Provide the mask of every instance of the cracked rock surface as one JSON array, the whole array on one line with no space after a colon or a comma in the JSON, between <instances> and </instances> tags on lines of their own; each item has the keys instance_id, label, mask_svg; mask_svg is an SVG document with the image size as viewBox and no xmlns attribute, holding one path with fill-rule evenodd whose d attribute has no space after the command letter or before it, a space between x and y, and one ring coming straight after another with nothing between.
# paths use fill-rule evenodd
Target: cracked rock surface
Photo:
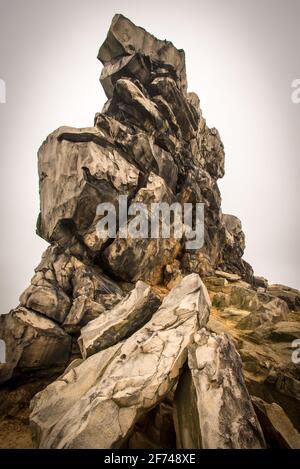
<instances>
[{"instance_id":1,"label":"cracked rock surface","mask_svg":"<svg viewBox=\"0 0 300 469\"><path fill-rule=\"evenodd\" d=\"M87 128L60 127L47 137L38 153L40 212L37 222L37 233L49 243L29 285L20 297L20 305L0 318L0 343L5 345L5 363L0 363L0 447L7 443L11 447L29 446L29 419L32 432L31 445L41 448L219 448L299 447L300 415L300 377L297 344L300 338L299 318L300 291L281 284L270 285L267 279L254 275L253 269L243 258L245 238L240 220L233 215L223 213L218 181L225 173L225 151L218 129L207 126L197 94L188 91L184 52L168 41L158 39L118 13L113 19L106 38L97 56L103 65L100 80L108 99ZM204 203L204 245L200 248L188 249L186 225L179 237L174 235L175 220L170 220L170 237L135 237L140 226L131 215L121 220L118 203L125 198L129 204L143 204L151 217L156 203L179 204ZM98 229L106 219L99 203L109 204L116 212L116 234ZM15 438L13 428L24 429L24 438ZM7 429L5 439L1 441L5 424Z\"/></svg>"},{"instance_id":2,"label":"cracked rock surface","mask_svg":"<svg viewBox=\"0 0 300 469\"><path fill-rule=\"evenodd\" d=\"M168 394L176 384L182 367L186 361L188 345L192 342L194 333L207 322L209 313L209 300L205 287L197 274L191 274L183 279L165 298L161 306L146 325L126 340L92 356L78 366L72 369L61 378L36 395L32 402L32 412L30 418L37 440L39 448L106 448L119 447L128 436L135 423L142 414L150 409ZM90 369L96 370L91 374Z\"/></svg>"},{"instance_id":3,"label":"cracked rock surface","mask_svg":"<svg viewBox=\"0 0 300 469\"><path fill-rule=\"evenodd\" d=\"M183 376L182 383L178 388L175 398L175 405L178 446L184 448L190 447L197 448L218 448L222 449L231 448L265 448L264 438L245 385L242 373L241 360L233 344L225 334L218 335L210 332L203 328L195 334L194 341L188 350L188 364L189 368L186 372L187 376ZM192 407L188 412L185 407Z\"/></svg>"}]
</instances>

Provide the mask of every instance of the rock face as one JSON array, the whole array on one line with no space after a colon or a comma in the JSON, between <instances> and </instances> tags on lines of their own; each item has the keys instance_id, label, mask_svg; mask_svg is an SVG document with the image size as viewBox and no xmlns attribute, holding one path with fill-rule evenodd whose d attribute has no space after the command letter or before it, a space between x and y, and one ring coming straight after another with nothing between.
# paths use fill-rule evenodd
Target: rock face
<instances>
[{"instance_id":1,"label":"rock face","mask_svg":"<svg viewBox=\"0 0 300 469\"><path fill-rule=\"evenodd\" d=\"M224 334L218 335L209 332L202 328L194 337L194 343L189 347L188 360L190 372L186 372L191 376L184 377L183 387L178 387L175 402L178 442L178 446L182 448L217 448L221 449L232 448L261 448L265 445L264 438L259 425L245 385L241 370L241 360L233 344ZM191 405L191 411L187 415L185 406Z\"/></svg>"},{"instance_id":2,"label":"rock face","mask_svg":"<svg viewBox=\"0 0 300 469\"><path fill-rule=\"evenodd\" d=\"M6 363L0 365L0 383L10 379L14 371L19 371L28 370L32 371L42 368L65 368L68 362L71 351L71 338L54 322L26 308L20 307L6 315L0 315L0 337L6 345Z\"/></svg>"},{"instance_id":3,"label":"rock face","mask_svg":"<svg viewBox=\"0 0 300 469\"><path fill-rule=\"evenodd\" d=\"M32 402L31 422L40 448L107 448L120 447L139 418L168 394L176 384L182 367L186 361L188 345L193 341L194 333L206 323L209 315L209 299L205 288L197 274L190 274L166 296L161 306L148 323L128 339L92 356L36 396Z\"/></svg>"},{"instance_id":4,"label":"rock face","mask_svg":"<svg viewBox=\"0 0 300 469\"><path fill-rule=\"evenodd\" d=\"M274 446L277 446L281 448L298 449L300 448L300 435L286 415L282 408L278 404L274 403L269 404L259 398L254 398L253 401L256 411L262 426L268 438L268 440L272 442Z\"/></svg>"},{"instance_id":5,"label":"rock face","mask_svg":"<svg viewBox=\"0 0 300 469\"><path fill-rule=\"evenodd\" d=\"M41 448L258 448L279 446L297 447L300 422L299 364L294 346L298 344L300 292L282 285L270 285L265 278L254 276L252 268L243 258L245 239L240 220L234 216L222 213L218 179L224 176L224 148L217 129L208 127L202 113L198 96L188 91L184 52L167 41L159 40L121 15L116 14L98 56L103 65L100 81L108 98L101 112L96 113L93 126L86 128L61 127L49 135L38 152L40 203L37 233L50 243L27 289L21 294L19 307L0 318L0 338L5 345L6 362L0 364L1 417L18 417L32 397L30 421L35 446ZM174 208L168 223L169 232L152 236L151 227L143 224L154 217L157 205ZM193 203L190 225L184 219L179 234L175 208L183 208ZM204 244L193 249L186 243L194 229L195 235L203 234ZM195 204L204 204L204 230L197 225ZM115 213L115 225L104 230L109 210ZM132 210L125 216L120 207L125 200ZM157 218L159 225L166 216L160 211Z\"/></svg>"},{"instance_id":6,"label":"rock face","mask_svg":"<svg viewBox=\"0 0 300 469\"><path fill-rule=\"evenodd\" d=\"M96 319L89 322L86 326L81 329L81 334L78 340L83 358L91 355L96 352L109 347L117 343L137 330L149 320L160 304L160 300L152 291L148 285L140 281L138 281L134 289L121 301L111 310L107 310Z\"/></svg>"}]
</instances>

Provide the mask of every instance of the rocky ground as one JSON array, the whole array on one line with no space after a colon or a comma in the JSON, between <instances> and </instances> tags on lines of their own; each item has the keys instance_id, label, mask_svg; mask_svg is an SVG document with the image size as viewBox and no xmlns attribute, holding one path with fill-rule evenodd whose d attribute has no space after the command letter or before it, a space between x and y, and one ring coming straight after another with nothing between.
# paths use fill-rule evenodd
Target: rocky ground
<instances>
[{"instance_id":1,"label":"rocky ground","mask_svg":"<svg viewBox=\"0 0 300 469\"><path fill-rule=\"evenodd\" d=\"M222 212L217 180L224 176L224 148L217 130L206 125L196 93L188 93L184 53L167 41L160 41L122 16L116 14L98 56L103 64L100 80L108 99L101 113L96 113L93 127L77 129L64 126L51 133L39 149L40 211L36 232L50 243L36 269L30 285L22 294L17 308L0 317L0 338L6 343L6 363L0 364L0 446L22 448L230 448L300 447L300 370L293 341L300 338L300 291L281 285L269 285L266 279L255 276L251 267L243 258L245 239L240 220ZM160 239L123 237L122 230L129 228L132 218L118 228L117 236L99 235L98 228L104 214L96 210L100 203L109 203L117 208L119 196L127 196L129 203L144 203L151 215L152 203L204 203L204 246L200 249L187 249L187 230L178 238L172 236Z\"/></svg>"}]
</instances>

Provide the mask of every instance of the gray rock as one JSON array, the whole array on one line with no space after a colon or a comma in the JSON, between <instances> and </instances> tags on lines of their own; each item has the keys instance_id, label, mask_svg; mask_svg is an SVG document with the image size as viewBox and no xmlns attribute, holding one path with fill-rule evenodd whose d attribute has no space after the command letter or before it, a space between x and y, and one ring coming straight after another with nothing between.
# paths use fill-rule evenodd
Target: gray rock
<instances>
[{"instance_id":1,"label":"gray rock","mask_svg":"<svg viewBox=\"0 0 300 469\"><path fill-rule=\"evenodd\" d=\"M295 321L281 321L273 325L263 325L259 327L255 330L255 335L259 337L264 340L270 340L276 342L286 342L290 344L295 340L300 338L300 323Z\"/></svg>"},{"instance_id":2,"label":"gray rock","mask_svg":"<svg viewBox=\"0 0 300 469\"><path fill-rule=\"evenodd\" d=\"M158 308L160 304L160 300L152 291L148 285L140 281L138 281L134 289L121 301L112 309L104 312L96 319L90 322L81 329L81 333L78 342L84 359L93 354L119 342L130 335L144 325L150 319L152 315Z\"/></svg>"},{"instance_id":3,"label":"gray rock","mask_svg":"<svg viewBox=\"0 0 300 469\"><path fill-rule=\"evenodd\" d=\"M219 277L224 278L230 282L235 282L241 280L241 279L240 275L231 273L218 270L216 270L215 273L216 276Z\"/></svg>"},{"instance_id":4,"label":"gray rock","mask_svg":"<svg viewBox=\"0 0 300 469\"><path fill-rule=\"evenodd\" d=\"M197 329L206 324L209 313L209 300L207 292L198 275L194 274L186 277L165 298L161 306L148 323L125 341L95 354L67 373L61 380L56 380L32 400L30 421L33 428L36 442L39 448L119 448L126 439L137 420L166 396L176 383L181 369L187 358L187 349Z\"/></svg>"},{"instance_id":5,"label":"gray rock","mask_svg":"<svg viewBox=\"0 0 300 469\"><path fill-rule=\"evenodd\" d=\"M67 334L54 322L49 319L23 307L20 307L5 315L0 315L0 337L4 342L6 346L6 363L0 365L0 383L9 380L15 371L22 372L28 372L37 370L54 368L58 370L63 369L66 365L69 359L71 351L71 337Z\"/></svg>"},{"instance_id":6,"label":"gray rock","mask_svg":"<svg viewBox=\"0 0 300 469\"><path fill-rule=\"evenodd\" d=\"M286 302L291 310L300 311L300 292L297 290L284 285L277 284L273 284L268 286L267 291L270 295L274 296L283 300Z\"/></svg>"},{"instance_id":7,"label":"gray rock","mask_svg":"<svg viewBox=\"0 0 300 469\"><path fill-rule=\"evenodd\" d=\"M186 92L187 84L185 66L185 58L184 51L176 49L171 42L159 40L142 28L135 25L128 19L118 13L113 19L106 39L99 51L98 57L104 65L104 72L102 72L101 81L106 93L108 97L111 97L113 89L114 75L122 69L122 75L125 76L128 74L137 76L141 82L145 84L148 78L147 68L151 66L151 73L170 73L175 75L179 87ZM111 80L105 80L106 77L111 77ZM127 66L128 67L124 67L124 59ZM134 57L129 60L128 56ZM128 62L132 66L131 70ZM133 59L136 61L132 64Z\"/></svg>"},{"instance_id":8,"label":"gray rock","mask_svg":"<svg viewBox=\"0 0 300 469\"><path fill-rule=\"evenodd\" d=\"M194 343L189 346L188 362L191 376L185 377L183 386L178 388L175 403L177 410L177 431L178 439L177 446L183 448L204 448L208 449L215 448L223 449L230 448L265 448L264 438L243 379L241 360L233 344L225 334L218 335L203 329L195 334ZM188 408L186 416L186 407Z\"/></svg>"},{"instance_id":9,"label":"gray rock","mask_svg":"<svg viewBox=\"0 0 300 469\"><path fill-rule=\"evenodd\" d=\"M266 403L263 399L253 396L252 401L256 412L264 432L267 441L271 448L277 448L300 449L300 435L281 407L275 403Z\"/></svg>"},{"instance_id":10,"label":"gray rock","mask_svg":"<svg viewBox=\"0 0 300 469\"><path fill-rule=\"evenodd\" d=\"M260 288L260 287L265 289L268 288L268 280L263 277L259 276L254 276L254 284L256 288Z\"/></svg>"},{"instance_id":11,"label":"gray rock","mask_svg":"<svg viewBox=\"0 0 300 469\"><path fill-rule=\"evenodd\" d=\"M61 242L74 229L83 239L88 248L95 251L99 250L106 239L98 239L96 228L97 221L96 210L99 203L104 202L116 203L119 194L131 194L136 190L138 183L139 171L132 165L114 148L110 148L106 140L102 138L98 129L75 129L67 127L62 127L51 134L43 144L39 151L38 160L40 183L40 199L41 211L38 229L39 234L47 240Z\"/></svg>"},{"instance_id":12,"label":"gray rock","mask_svg":"<svg viewBox=\"0 0 300 469\"><path fill-rule=\"evenodd\" d=\"M171 230L171 236L168 238L133 238L129 235L125 238L117 237L104 252L103 257L108 267L115 275L124 280L128 280L135 283L138 279L154 285L162 282L164 267L177 256L181 249L181 240L174 237ZM173 202L173 194L166 185L163 179L151 172L146 187L140 189L133 200L133 202L146 204L148 209L148 217L151 218L151 203L160 202Z\"/></svg>"}]
</instances>

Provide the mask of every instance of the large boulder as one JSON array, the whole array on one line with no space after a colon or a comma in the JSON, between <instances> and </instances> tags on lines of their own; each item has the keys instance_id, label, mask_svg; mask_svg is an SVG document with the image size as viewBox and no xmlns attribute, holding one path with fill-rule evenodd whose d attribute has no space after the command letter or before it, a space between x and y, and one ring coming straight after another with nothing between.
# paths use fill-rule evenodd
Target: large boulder
<instances>
[{"instance_id":1,"label":"large boulder","mask_svg":"<svg viewBox=\"0 0 300 469\"><path fill-rule=\"evenodd\" d=\"M124 443L135 423L140 417L163 399L170 391L176 383L182 367L187 359L187 351L198 328L206 324L209 313L209 299L203 283L198 275L193 274L184 278L165 298L161 306L148 323L125 341L95 354L50 385L43 391L35 396L32 402L31 424L34 430L35 440L39 448L108 448L119 447Z\"/></svg>"},{"instance_id":2,"label":"large boulder","mask_svg":"<svg viewBox=\"0 0 300 469\"><path fill-rule=\"evenodd\" d=\"M170 73L175 77L178 86L185 92L187 88L187 83L185 65L185 58L184 51L176 49L171 42L164 40L159 40L142 28L135 25L128 19L118 13L113 19L107 37L99 51L98 58L105 65L101 77L101 82L108 97L111 97L114 87L114 83L119 75L124 76L136 76L142 83L146 84L152 74L161 74Z\"/></svg>"},{"instance_id":3,"label":"large boulder","mask_svg":"<svg viewBox=\"0 0 300 469\"><path fill-rule=\"evenodd\" d=\"M128 337L134 332L144 325L151 317L153 313L157 310L160 304L160 299L156 296L148 285L140 281L138 281L134 289L121 301L112 309L104 312L96 319L90 322L81 329L81 334L78 340L82 355L84 358L119 342L126 337Z\"/></svg>"},{"instance_id":4,"label":"large boulder","mask_svg":"<svg viewBox=\"0 0 300 469\"><path fill-rule=\"evenodd\" d=\"M139 172L137 168L129 163L115 147L111 147L107 141L97 129L76 129L63 126L51 134L40 148L38 156L38 163L40 183L40 201L41 211L38 226L38 233L48 241L56 241L62 244L64 240L68 238L70 232L75 231L83 240L87 247L93 251L98 251L107 239L98 239L96 227L98 219L96 213L98 204L104 202L117 203L118 196L123 194L132 195L138 186Z\"/></svg>"},{"instance_id":5,"label":"large boulder","mask_svg":"<svg viewBox=\"0 0 300 469\"><path fill-rule=\"evenodd\" d=\"M288 305L291 310L299 311L300 309L300 291L296 289L288 287L288 286L277 284L272 284L267 287L267 292L271 295L281 299L285 301Z\"/></svg>"},{"instance_id":6,"label":"large boulder","mask_svg":"<svg viewBox=\"0 0 300 469\"><path fill-rule=\"evenodd\" d=\"M51 320L23 307L20 307L5 315L0 315L0 339L4 341L5 345L6 357L5 363L0 363L0 382L6 381L12 377L13 373L18 373L31 372L44 369L48 370L52 368L57 370L61 370L65 368L70 358L72 339L64 330Z\"/></svg>"},{"instance_id":7,"label":"large boulder","mask_svg":"<svg viewBox=\"0 0 300 469\"><path fill-rule=\"evenodd\" d=\"M277 404L273 402L269 404L259 397L254 397L253 400L254 407L263 429L266 439L271 447L294 449L300 449L300 435L281 407Z\"/></svg>"}]
</instances>

